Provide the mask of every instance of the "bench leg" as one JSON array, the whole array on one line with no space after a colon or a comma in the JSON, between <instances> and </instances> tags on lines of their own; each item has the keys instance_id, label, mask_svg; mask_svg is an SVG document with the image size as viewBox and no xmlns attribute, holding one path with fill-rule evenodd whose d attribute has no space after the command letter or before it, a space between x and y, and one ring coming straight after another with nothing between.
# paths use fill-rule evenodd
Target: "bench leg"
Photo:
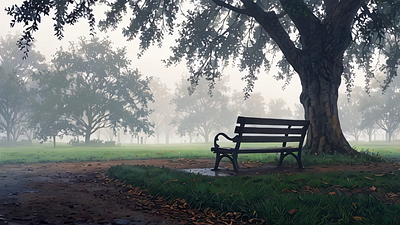
<instances>
[{"instance_id":1,"label":"bench leg","mask_svg":"<svg viewBox=\"0 0 400 225\"><path fill-rule=\"evenodd\" d=\"M280 153L280 158L278 164L278 166L282 166L283 159L286 157L286 154L283 152Z\"/></svg>"},{"instance_id":2,"label":"bench leg","mask_svg":"<svg viewBox=\"0 0 400 225\"><path fill-rule=\"evenodd\" d=\"M304 169L304 167L302 163L301 151L299 151L297 157L295 157L298 163L298 165L300 169Z\"/></svg>"},{"instance_id":3,"label":"bench leg","mask_svg":"<svg viewBox=\"0 0 400 225\"><path fill-rule=\"evenodd\" d=\"M282 162L285 157L290 154L291 155L295 158L297 162L300 169L304 169L304 167L302 163L301 156L301 152L298 152L298 153L297 157L295 154L291 153L284 153L282 151L280 157L279 161L278 166L282 166Z\"/></svg>"},{"instance_id":4,"label":"bench leg","mask_svg":"<svg viewBox=\"0 0 400 225\"><path fill-rule=\"evenodd\" d=\"M231 162L233 165L234 170L237 174L239 168L237 160L238 158L237 154L233 154L231 157L229 154L226 154L216 153L216 159L214 169L211 170L213 171L217 171L220 163L223 157L227 157Z\"/></svg>"},{"instance_id":5,"label":"bench leg","mask_svg":"<svg viewBox=\"0 0 400 225\"><path fill-rule=\"evenodd\" d=\"M216 159L214 169L211 170L213 171L215 171L220 170L218 169L219 165L219 164L222 158L220 153L216 153Z\"/></svg>"},{"instance_id":6,"label":"bench leg","mask_svg":"<svg viewBox=\"0 0 400 225\"><path fill-rule=\"evenodd\" d=\"M239 169L238 160L238 154L233 154L233 158L232 162L234 169L234 170L237 174Z\"/></svg>"}]
</instances>

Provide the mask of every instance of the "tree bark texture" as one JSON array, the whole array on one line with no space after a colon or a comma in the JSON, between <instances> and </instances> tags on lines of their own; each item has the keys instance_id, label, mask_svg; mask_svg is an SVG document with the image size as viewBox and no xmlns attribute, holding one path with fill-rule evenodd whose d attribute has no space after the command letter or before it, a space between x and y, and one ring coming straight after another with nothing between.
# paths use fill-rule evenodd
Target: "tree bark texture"
<instances>
[{"instance_id":1,"label":"tree bark texture","mask_svg":"<svg viewBox=\"0 0 400 225\"><path fill-rule=\"evenodd\" d=\"M340 62L337 69L331 67L335 64L333 64L324 58L320 58L315 60L311 60L303 65L308 76L301 76L302 90L300 100L304 108L305 114L305 119L310 120L310 127L307 136L305 149L308 149L310 154L330 153L334 152L351 155L356 155L357 153L350 145L344 136L339 122L338 107L337 103L338 99L338 91L340 84L341 65ZM335 71L340 75L334 75Z\"/></svg>"}]
</instances>

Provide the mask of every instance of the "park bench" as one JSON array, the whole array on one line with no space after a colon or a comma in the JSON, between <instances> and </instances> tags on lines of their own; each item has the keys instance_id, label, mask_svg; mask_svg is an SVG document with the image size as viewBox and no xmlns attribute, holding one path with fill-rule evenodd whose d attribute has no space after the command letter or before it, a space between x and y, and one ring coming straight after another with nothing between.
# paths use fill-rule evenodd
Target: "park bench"
<instances>
[{"instance_id":1,"label":"park bench","mask_svg":"<svg viewBox=\"0 0 400 225\"><path fill-rule=\"evenodd\" d=\"M234 171L238 172L239 168L238 163L238 154L270 153L280 153L280 158L278 164L280 166L284 158L288 155L294 156L297 161L299 168L303 168L301 157L303 143L309 124L309 120L297 120L279 119L263 118L245 117L239 116L237 119L237 124L234 131L237 135L232 138L224 133L218 133L214 139L214 145L211 149L212 152L216 153L216 159L214 169L214 171L218 170L219 164L222 158L226 157L229 158L233 165ZM282 147L245 148L240 148L242 143L282 143ZM236 144L234 148L226 147L220 147L217 143L219 136L222 136ZM299 144L293 147L287 145L288 142L292 143L294 142ZM293 154L297 152L297 155Z\"/></svg>"}]
</instances>

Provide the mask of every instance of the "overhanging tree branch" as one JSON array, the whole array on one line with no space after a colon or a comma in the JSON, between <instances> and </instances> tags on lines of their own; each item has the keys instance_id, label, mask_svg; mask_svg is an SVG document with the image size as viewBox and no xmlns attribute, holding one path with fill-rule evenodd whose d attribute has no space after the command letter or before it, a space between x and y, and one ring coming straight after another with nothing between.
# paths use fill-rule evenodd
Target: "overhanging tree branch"
<instances>
[{"instance_id":1,"label":"overhanging tree branch","mask_svg":"<svg viewBox=\"0 0 400 225\"><path fill-rule=\"evenodd\" d=\"M361 6L365 4L365 0L341 0L337 6L331 14L327 15L325 24L332 26L327 26L327 28L333 31L338 31L336 30L340 27L351 27L351 22L352 24L357 13ZM341 32L331 32L333 33L341 35L343 33Z\"/></svg>"},{"instance_id":2,"label":"overhanging tree branch","mask_svg":"<svg viewBox=\"0 0 400 225\"><path fill-rule=\"evenodd\" d=\"M325 10L327 17L330 17L336 6L338 5L339 1L337 0L326 0L324 1L325 5Z\"/></svg>"},{"instance_id":3,"label":"overhanging tree branch","mask_svg":"<svg viewBox=\"0 0 400 225\"><path fill-rule=\"evenodd\" d=\"M240 14L244 14L250 16L251 16L251 12L248 9L238 8L229 4L225 3L224 1L218 0L212 0L213 2L219 6L221 6L233 11Z\"/></svg>"},{"instance_id":4,"label":"overhanging tree branch","mask_svg":"<svg viewBox=\"0 0 400 225\"><path fill-rule=\"evenodd\" d=\"M270 37L274 40L281 50L285 56L287 60L294 68L296 71L298 68L297 59L301 53L300 49L296 48L296 47L283 27L276 13L272 11L271 12L267 12L251 0L241 0L246 8L247 10L251 11L251 16L255 18L258 23L263 27Z\"/></svg>"},{"instance_id":5,"label":"overhanging tree branch","mask_svg":"<svg viewBox=\"0 0 400 225\"><path fill-rule=\"evenodd\" d=\"M308 39L307 37L312 35L316 32L315 27L319 25L321 21L319 20L307 6L303 0L280 0L282 6L285 11L289 16L299 31L300 35L304 38Z\"/></svg>"}]
</instances>

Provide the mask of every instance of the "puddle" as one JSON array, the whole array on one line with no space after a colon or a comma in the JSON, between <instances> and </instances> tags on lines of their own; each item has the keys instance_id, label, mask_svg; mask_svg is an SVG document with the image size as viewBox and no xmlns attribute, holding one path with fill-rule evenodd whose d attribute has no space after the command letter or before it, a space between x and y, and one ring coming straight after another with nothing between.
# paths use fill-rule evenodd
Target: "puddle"
<instances>
[{"instance_id":1,"label":"puddle","mask_svg":"<svg viewBox=\"0 0 400 225\"><path fill-rule=\"evenodd\" d=\"M10 195L18 195L28 193L40 193L40 191L30 190L23 190L25 191L16 192L10 193L12 192L7 193Z\"/></svg>"},{"instance_id":2,"label":"puddle","mask_svg":"<svg viewBox=\"0 0 400 225\"><path fill-rule=\"evenodd\" d=\"M177 171L182 171L190 173L199 174L209 176L232 176L233 172L233 171L228 170L230 169L223 168L217 171L212 171L211 168L205 168L207 169L202 168L204 169L180 169Z\"/></svg>"}]
</instances>

